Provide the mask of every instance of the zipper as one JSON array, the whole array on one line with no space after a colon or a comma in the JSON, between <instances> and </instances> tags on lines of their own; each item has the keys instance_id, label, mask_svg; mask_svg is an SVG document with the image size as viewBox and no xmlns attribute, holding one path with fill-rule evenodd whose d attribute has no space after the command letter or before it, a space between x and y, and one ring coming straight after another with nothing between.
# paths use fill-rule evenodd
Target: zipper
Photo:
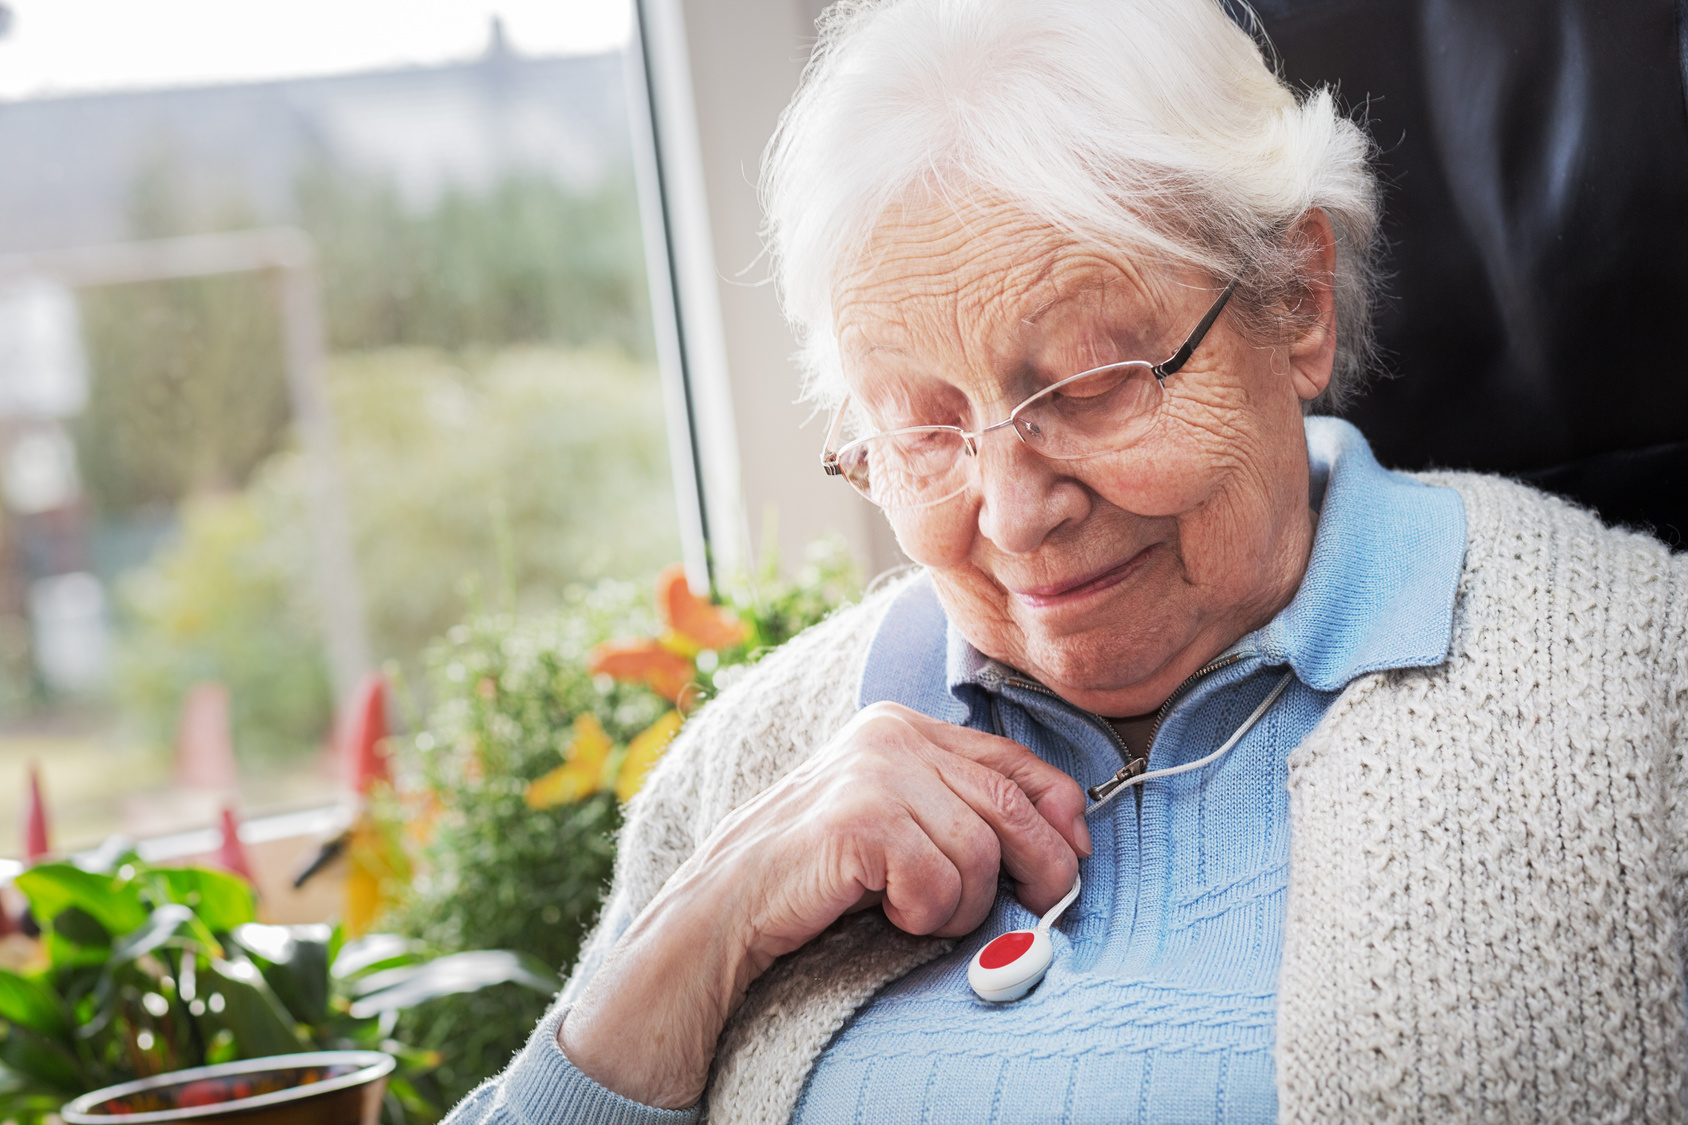
<instances>
[{"instance_id":1,"label":"zipper","mask_svg":"<svg viewBox=\"0 0 1688 1125\"><path fill-rule=\"evenodd\" d=\"M1116 750L1117 755L1130 766L1133 762L1129 749L1112 726L1106 720L1083 709L1073 708L1107 737ZM1050 689L1039 683L1014 677L1002 677L1000 682L1013 686L1045 695L1062 703L1069 707L1073 706ZM1142 760L1143 768L1146 768L1146 753Z\"/></svg>"},{"instance_id":2,"label":"zipper","mask_svg":"<svg viewBox=\"0 0 1688 1125\"><path fill-rule=\"evenodd\" d=\"M1242 653L1231 653L1214 660L1187 677L1162 704L1151 727L1147 745L1151 748L1160 728L1172 706L1202 678L1238 662L1244 658Z\"/></svg>"},{"instance_id":3,"label":"zipper","mask_svg":"<svg viewBox=\"0 0 1688 1125\"><path fill-rule=\"evenodd\" d=\"M1175 703L1203 678L1244 659L1241 653L1233 653L1214 660L1190 675L1170 694L1157 711L1142 756L1133 758L1127 751L1121 756L1127 759L1126 765L1104 783L1087 788L1086 793L1093 802L1101 801L1123 784L1146 771L1149 754L1162 723ZM1105 720L1100 720L1109 733L1115 735L1115 742L1124 750L1123 742ZM1137 797L1140 806L1142 793L1139 787Z\"/></svg>"}]
</instances>

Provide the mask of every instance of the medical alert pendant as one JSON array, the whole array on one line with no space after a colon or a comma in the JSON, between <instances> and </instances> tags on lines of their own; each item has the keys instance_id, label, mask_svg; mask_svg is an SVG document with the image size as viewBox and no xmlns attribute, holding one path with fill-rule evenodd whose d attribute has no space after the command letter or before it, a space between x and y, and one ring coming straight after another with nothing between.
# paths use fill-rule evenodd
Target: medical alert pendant
<instances>
[{"instance_id":1,"label":"medical alert pendant","mask_svg":"<svg viewBox=\"0 0 1688 1125\"><path fill-rule=\"evenodd\" d=\"M1053 947L1049 934L1051 928L1080 892L1081 880L1076 877L1073 887L1039 922L1035 929L1006 932L985 945L974 957L968 971L969 984L981 999L991 1002L1007 1002L1020 999L1043 979L1052 961Z\"/></svg>"}]
</instances>

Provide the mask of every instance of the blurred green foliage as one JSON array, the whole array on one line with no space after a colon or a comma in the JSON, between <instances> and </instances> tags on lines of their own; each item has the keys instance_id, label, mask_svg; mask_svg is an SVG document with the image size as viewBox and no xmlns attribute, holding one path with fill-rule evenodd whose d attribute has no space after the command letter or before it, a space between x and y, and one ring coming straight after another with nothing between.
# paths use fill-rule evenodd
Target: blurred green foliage
<instances>
[{"instance_id":1,"label":"blurred green foliage","mask_svg":"<svg viewBox=\"0 0 1688 1125\"><path fill-rule=\"evenodd\" d=\"M327 375L373 650L415 666L426 643L465 615L468 590L498 589L512 608L546 609L568 583L651 573L678 553L659 389L652 366L636 199L626 170L583 194L536 175L515 175L481 193L449 191L422 209L407 204L390 185L319 166L297 183L297 217L316 243L331 354ZM311 558L311 517L301 456L293 444L274 277L240 275L91 289L82 298L91 373L90 407L74 424L81 469L103 541L127 546L106 568L119 576L115 698L150 743L169 744L183 692L198 680L219 679L231 687L235 744L243 758L272 760L315 750L328 726L330 708ZM236 201L211 212L190 203L176 169L162 159L146 167L131 192L131 227L138 238L253 226L251 211ZM174 540L158 553L125 529L170 521Z\"/></svg>"},{"instance_id":2,"label":"blurred green foliage","mask_svg":"<svg viewBox=\"0 0 1688 1125\"><path fill-rule=\"evenodd\" d=\"M659 384L652 369L613 350L582 351L521 347L452 354L429 349L394 349L337 357L331 369L332 392L373 645L378 655L410 661L467 612L465 576L510 602L497 608L547 610L570 583L653 573L679 551Z\"/></svg>"},{"instance_id":3,"label":"blurred green foliage","mask_svg":"<svg viewBox=\"0 0 1688 1125\"><path fill-rule=\"evenodd\" d=\"M570 584L616 574L651 574L679 551L657 385L651 370L614 351L576 352L532 347L454 355L429 349L398 348L334 357L327 372L373 650L414 667L428 642L465 617L473 589L497 591L511 609L546 611ZM181 537L124 582L117 682L120 700L155 744L169 744L182 695L195 682L214 678L230 686L236 749L246 761L312 752L328 726L332 702L320 642L305 464L290 448L266 461L243 492L190 498L181 504Z\"/></svg>"},{"instance_id":4,"label":"blurred green foliage","mask_svg":"<svg viewBox=\"0 0 1688 1125\"><path fill-rule=\"evenodd\" d=\"M592 646L626 630L656 626L649 604L630 583L606 581L593 587L568 589L561 609L541 615L481 614L454 628L428 655L429 675L435 700L427 725L400 759L400 767L438 803L438 819L409 896L388 925L442 950L475 948L493 933L552 967L573 964L582 934L594 918L614 856L612 837L621 820L613 794L602 793L582 802L536 811L524 803L525 784L560 763L574 718L585 711L596 715L613 738L623 741L647 726L669 705L641 687L595 683L584 668ZM437 1076L449 1105L507 1062L547 1006L547 998L497 988L477 997L448 1000L406 1018L405 1036L442 1056Z\"/></svg>"},{"instance_id":5,"label":"blurred green foliage","mask_svg":"<svg viewBox=\"0 0 1688 1125\"><path fill-rule=\"evenodd\" d=\"M273 279L249 274L110 287L88 291L82 299L83 330L93 382L88 408L72 423L84 482L100 511L118 513L149 505L167 505L196 492L242 487L263 460L282 446L290 415Z\"/></svg>"},{"instance_id":6,"label":"blurred green foliage","mask_svg":"<svg viewBox=\"0 0 1688 1125\"><path fill-rule=\"evenodd\" d=\"M167 747L174 739L178 708L189 687L213 679L229 686L233 742L248 765L265 764L315 748L326 728L333 705L310 581L312 574L302 491L286 473L266 472L247 491L195 496L181 503L179 538L130 575L119 589L126 624L116 647L115 679L121 703L149 743Z\"/></svg>"},{"instance_id":7,"label":"blurred green foliage","mask_svg":"<svg viewBox=\"0 0 1688 1125\"><path fill-rule=\"evenodd\" d=\"M596 715L613 742L624 743L669 709L670 703L643 687L589 676L585 666L592 647L607 639L654 635L660 630L648 586L606 581L568 590L560 608L538 615L481 614L454 628L428 653L434 703L422 730L399 753L400 785L422 790L439 815L410 893L387 924L442 951L492 946L528 953L563 972L575 962L583 936L595 919L612 869L620 809L607 791L555 807L534 811L523 800L526 784L562 763L577 715ZM718 655L713 668L698 675L706 699L762 655L857 595L857 576L841 542L817 543L793 576L785 578L771 555L756 571L727 584L725 603L751 627L747 644ZM449 1103L501 1069L524 1042L548 1001L507 988L444 1000L404 1017L407 1038L442 1055L436 1078Z\"/></svg>"},{"instance_id":8,"label":"blurred green foliage","mask_svg":"<svg viewBox=\"0 0 1688 1125\"><path fill-rule=\"evenodd\" d=\"M622 171L591 192L576 193L543 176L515 174L485 192L448 191L422 211L407 207L393 186L322 166L301 177L296 194L300 223L316 243L330 351L357 352L406 345L467 354L521 343L590 347L649 361L651 341L637 206L630 174ZM285 443L290 415L274 278L255 274L112 286L83 292L82 307L91 378L90 408L75 423L82 471L96 509L107 514L176 501L196 490L244 487L261 462ZM133 234L148 238L252 226L251 210L236 203L209 215L190 207L169 163L154 162L137 179L130 206Z\"/></svg>"}]
</instances>

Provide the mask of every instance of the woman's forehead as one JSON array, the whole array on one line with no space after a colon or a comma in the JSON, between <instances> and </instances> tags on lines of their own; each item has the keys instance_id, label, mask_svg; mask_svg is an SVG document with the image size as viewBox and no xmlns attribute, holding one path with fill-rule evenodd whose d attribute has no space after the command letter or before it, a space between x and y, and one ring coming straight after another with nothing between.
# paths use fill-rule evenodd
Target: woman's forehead
<instances>
[{"instance_id":1,"label":"woman's forehead","mask_svg":"<svg viewBox=\"0 0 1688 1125\"><path fill-rule=\"evenodd\" d=\"M897 208L880 221L869 246L835 288L834 321L846 367L902 354L931 359L934 352L1011 353L1057 344L1057 337L1101 331L1113 336L1152 330L1164 303L1165 281L1161 271L1142 268L1127 256L1106 251L1011 207L975 203L960 207Z\"/></svg>"}]
</instances>

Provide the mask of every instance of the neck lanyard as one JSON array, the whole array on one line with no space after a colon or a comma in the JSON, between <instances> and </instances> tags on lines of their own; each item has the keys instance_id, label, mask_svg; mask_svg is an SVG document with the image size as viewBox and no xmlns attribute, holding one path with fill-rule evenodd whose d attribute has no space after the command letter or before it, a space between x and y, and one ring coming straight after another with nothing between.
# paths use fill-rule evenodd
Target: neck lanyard
<instances>
[{"instance_id":1,"label":"neck lanyard","mask_svg":"<svg viewBox=\"0 0 1688 1125\"><path fill-rule=\"evenodd\" d=\"M1011 931L998 936L978 951L969 967L968 981L979 998L992 1002L1008 1002L1020 999L1044 978L1054 955L1049 930L1080 894L1081 880L1076 878L1073 887L1032 929ZM1130 765L1123 769L1110 780L1088 791L1094 799L1084 812L1088 818L1134 785L1203 768L1227 754L1275 703L1293 680L1293 672L1285 674L1257 707L1218 749L1198 760L1176 766L1129 776Z\"/></svg>"}]
</instances>

